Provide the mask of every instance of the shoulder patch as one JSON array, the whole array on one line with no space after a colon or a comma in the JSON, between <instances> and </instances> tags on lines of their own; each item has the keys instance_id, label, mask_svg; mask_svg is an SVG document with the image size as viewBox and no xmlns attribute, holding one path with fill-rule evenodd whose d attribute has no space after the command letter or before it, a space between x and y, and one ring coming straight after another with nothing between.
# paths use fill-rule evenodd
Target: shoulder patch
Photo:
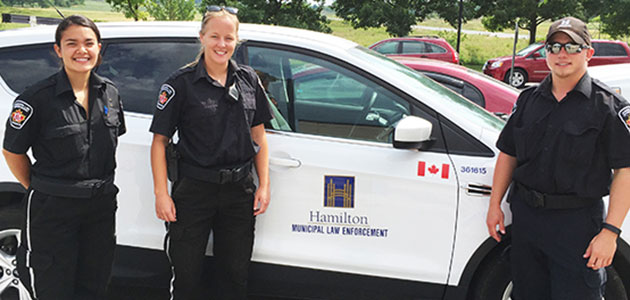
<instances>
[{"instance_id":1,"label":"shoulder patch","mask_svg":"<svg viewBox=\"0 0 630 300\"><path fill-rule=\"evenodd\" d=\"M33 109L31 105L24 101L19 99L14 102L12 111L9 120L10 126L14 128L19 130L25 125L32 115Z\"/></svg>"},{"instance_id":2,"label":"shoulder patch","mask_svg":"<svg viewBox=\"0 0 630 300\"><path fill-rule=\"evenodd\" d=\"M621 120L628 130L630 131L630 106L625 106L619 111L618 115Z\"/></svg>"},{"instance_id":3,"label":"shoulder patch","mask_svg":"<svg viewBox=\"0 0 630 300\"><path fill-rule=\"evenodd\" d=\"M160 89L159 96L157 104L157 108L160 110L163 110L174 96L175 95L175 91L173 87L171 85L167 84L163 84Z\"/></svg>"}]
</instances>

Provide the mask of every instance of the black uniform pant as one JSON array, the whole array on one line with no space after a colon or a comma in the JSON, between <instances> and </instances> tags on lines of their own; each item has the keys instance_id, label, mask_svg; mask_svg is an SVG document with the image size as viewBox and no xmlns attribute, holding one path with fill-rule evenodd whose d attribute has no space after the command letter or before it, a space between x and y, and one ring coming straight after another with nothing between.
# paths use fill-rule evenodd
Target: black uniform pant
<instances>
[{"instance_id":1,"label":"black uniform pant","mask_svg":"<svg viewBox=\"0 0 630 300\"><path fill-rule=\"evenodd\" d=\"M18 271L22 282L31 293L33 299L43 300L78 299L105 299L111 272L115 246L115 213L117 206L115 193L98 195L91 198L69 198L53 196L29 188L25 205L25 222L22 232L22 242L18 252Z\"/></svg>"},{"instance_id":2,"label":"black uniform pant","mask_svg":"<svg viewBox=\"0 0 630 300\"><path fill-rule=\"evenodd\" d=\"M213 299L223 300L232 299L247 299L247 282L249 263L251 258L254 236L253 199L255 188L251 174L240 181L231 183L217 184L196 180L185 176L174 185L172 197L175 203L177 221L169 223L165 244L167 254L171 263L173 276L171 282L172 300L189 300L204 299L205 289L209 283L202 280L205 255L210 233L213 232L213 253L215 260Z\"/></svg>"},{"instance_id":3,"label":"black uniform pant","mask_svg":"<svg viewBox=\"0 0 630 300\"><path fill-rule=\"evenodd\" d=\"M512 298L516 300L601 300L606 279L605 269L593 270L586 266L588 260L582 257L593 237L600 232L603 219L603 202L599 201L592 206L576 209L552 209L532 208L522 199L530 194L516 190L510 197L510 204L513 217L512 235L511 263L514 287Z\"/></svg>"}]
</instances>

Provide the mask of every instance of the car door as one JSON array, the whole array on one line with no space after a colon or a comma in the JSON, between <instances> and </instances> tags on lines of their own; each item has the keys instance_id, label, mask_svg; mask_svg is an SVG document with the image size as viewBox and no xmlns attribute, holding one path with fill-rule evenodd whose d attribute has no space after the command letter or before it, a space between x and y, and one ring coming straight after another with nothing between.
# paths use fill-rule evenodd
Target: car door
<instances>
[{"instance_id":1,"label":"car door","mask_svg":"<svg viewBox=\"0 0 630 300\"><path fill-rule=\"evenodd\" d=\"M528 73L529 79L528 81L533 82L539 82L543 80L550 72L546 62L546 51L544 47L541 47L527 56L526 61L526 69Z\"/></svg>"},{"instance_id":2,"label":"car door","mask_svg":"<svg viewBox=\"0 0 630 300\"><path fill-rule=\"evenodd\" d=\"M195 38L145 38L141 39L114 39L104 41L103 62L96 70L99 74L111 79L117 86L123 103L127 133L120 137L117 153L116 185L120 188L117 217L117 241L119 245L158 249L162 249L165 230L163 223L155 215L154 196L151 188L153 184L150 166L150 147L153 135L149 130L158 95L159 88L169 75L194 59L199 50L199 45Z\"/></svg>"},{"instance_id":3,"label":"car door","mask_svg":"<svg viewBox=\"0 0 630 300\"><path fill-rule=\"evenodd\" d=\"M360 70L320 53L312 53L302 49L248 42L241 47L237 56L255 69L270 97L277 124L268 130L270 154L271 202L269 210L257 219L254 260L301 267L396 278L442 284L447 280L453 242L458 186L449 158L446 153L437 114L433 111ZM435 142L428 151L394 149L390 141L395 123L405 115L416 115L432 122Z\"/></svg>"}]
</instances>

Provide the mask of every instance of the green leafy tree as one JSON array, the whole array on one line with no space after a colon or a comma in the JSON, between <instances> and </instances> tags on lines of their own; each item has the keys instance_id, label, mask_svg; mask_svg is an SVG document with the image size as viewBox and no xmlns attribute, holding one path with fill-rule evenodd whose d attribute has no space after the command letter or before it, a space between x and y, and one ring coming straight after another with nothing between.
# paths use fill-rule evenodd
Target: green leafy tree
<instances>
[{"instance_id":1,"label":"green leafy tree","mask_svg":"<svg viewBox=\"0 0 630 300\"><path fill-rule=\"evenodd\" d=\"M207 5L222 5L235 7L239 9L238 16L240 21L246 23L253 23L279 25L306 29L330 33L329 21L322 13L325 0L311 1L315 4L310 4L305 0L254 0L232 1L234 0L223 1L203 0L201 8L202 14L205 10Z\"/></svg>"},{"instance_id":2,"label":"green leafy tree","mask_svg":"<svg viewBox=\"0 0 630 300\"><path fill-rule=\"evenodd\" d=\"M412 26L424 20L433 10L431 0L392 0L388 1L376 0L337 0L332 6L337 16L342 17L344 20L349 21L354 28L362 28L379 27L384 26L389 34L393 36L404 36L409 34L412 30ZM443 0L447 2L453 0Z\"/></svg>"},{"instance_id":3,"label":"green leafy tree","mask_svg":"<svg viewBox=\"0 0 630 300\"><path fill-rule=\"evenodd\" d=\"M146 6L146 0L105 0L115 11L122 12L128 18L132 18L136 21L141 20L147 20L147 12L140 9Z\"/></svg>"},{"instance_id":4,"label":"green leafy tree","mask_svg":"<svg viewBox=\"0 0 630 300\"><path fill-rule=\"evenodd\" d=\"M459 19L459 0L443 0L441 1L433 1L432 6L432 10L437 13L439 17L449 23L452 27L457 28ZM481 17L480 7L476 4L470 1L466 0L462 2L463 6L462 13L462 23L465 23L470 20Z\"/></svg>"},{"instance_id":5,"label":"green leafy tree","mask_svg":"<svg viewBox=\"0 0 630 300\"><path fill-rule=\"evenodd\" d=\"M573 16L585 20L587 17L587 11L585 8L585 2L590 4L591 0L497 0L493 1L481 0L471 0L483 14L482 22L485 28L492 31L514 28L518 19L519 28L530 31L530 43L536 42L536 30L539 25L545 21L558 19L565 16Z\"/></svg>"},{"instance_id":6,"label":"green leafy tree","mask_svg":"<svg viewBox=\"0 0 630 300\"><path fill-rule=\"evenodd\" d=\"M195 4L194 0L148 0L146 7L149 14L155 18L155 20L193 20L196 10L195 9Z\"/></svg>"},{"instance_id":7,"label":"green leafy tree","mask_svg":"<svg viewBox=\"0 0 630 300\"><path fill-rule=\"evenodd\" d=\"M610 35L614 38L617 38L630 35L630 0L604 0L605 4L600 7L604 8L600 12L600 17L602 25L602 31Z\"/></svg>"}]
</instances>

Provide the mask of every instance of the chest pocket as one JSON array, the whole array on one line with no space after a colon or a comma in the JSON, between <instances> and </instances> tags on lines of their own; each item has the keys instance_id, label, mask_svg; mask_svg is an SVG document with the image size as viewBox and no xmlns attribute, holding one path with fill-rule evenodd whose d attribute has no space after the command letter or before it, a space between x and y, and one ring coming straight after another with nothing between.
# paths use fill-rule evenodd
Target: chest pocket
<instances>
[{"instance_id":1,"label":"chest pocket","mask_svg":"<svg viewBox=\"0 0 630 300\"><path fill-rule=\"evenodd\" d=\"M81 156L86 152L88 147L86 131L87 129L87 122L80 122L82 123L71 124L67 124L59 126L53 126L43 131L43 147L49 151L52 158L57 161L67 161Z\"/></svg>"},{"instance_id":2,"label":"chest pocket","mask_svg":"<svg viewBox=\"0 0 630 300\"><path fill-rule=\"evenodd\" d=\"M595 150L597 145L600 129L596 124L577 124L573 122L568 122L564 124L558 140L559 141L560 153L564 153L564 159L573 164L581 164L592 161Z\"/></svg>"},{"instance_id":3,"label":"chest pocket","mask_svg":"<svg viewBox=\"0 0 630 300\"><path fill-rule=\"evenodd\" d=\"M255 91L250 88L244 88L240 93L240 100L243 106L243 108L248 125L251 127L255 113L256 109L256 102Z\"/></svg>"}]
</instances>

